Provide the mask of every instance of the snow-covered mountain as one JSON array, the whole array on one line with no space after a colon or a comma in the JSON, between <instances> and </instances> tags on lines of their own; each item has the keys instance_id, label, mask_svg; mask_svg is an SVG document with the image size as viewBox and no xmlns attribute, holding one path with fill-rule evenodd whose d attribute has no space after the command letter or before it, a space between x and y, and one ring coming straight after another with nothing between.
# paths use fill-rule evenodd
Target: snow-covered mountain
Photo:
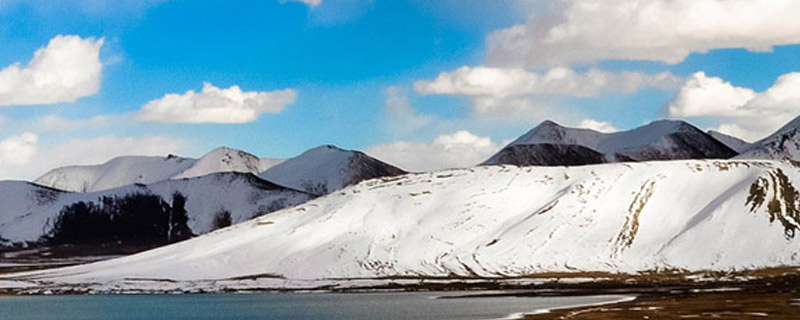
<instances>
[{"instance_id":1,"label":"snow-covered mountain","mask_svg":"<svg viewBox=\"0 0 800 320\"><path fill-rule=\"evenodd\" d=\"M6 243L35 242L52 230L54 221L65 207L80 202L89 202L100 203L103 197L118 197L139 194L160 196L165 202L171 202L173 193L178 192L187 198L185 206L189 220L187 224L193 233L200 234L211 231L214 227L214 220L219 213L228 212L232 223L236 223L261 215L307 201L311 198L309 194L270 183L250 174L232 173L217 173L189 179L169 180L148 184L137 184L91 193L71 193L20 181L0 181L0 237Z\"/></svg>"},{"instance_id":2,"label":"snow-covered mountain","mask_svg":"<svg viewBox=\"0 0 800 320\"><path fill-rule=\"evenodd\" d=\"M79 192L93 192L111 189L137 183L146 184L173 179L198 177L213 173L224 172L234 172L258 174L277 164L281 163L283 159L260 158L246 152L226 147L219 147L209 152L199 159L183 158L172 155L165 157L127 156L115 158L103 164L82 166L71 166L54 169L34 181L38 184L66 191Z\"/></svg>"},{"instance_id":3,"label":"snow-covered mountain","mask_svg":"<svg viewBox=\"0 0 800 320\"><path fill-rule=\"evenodd\" d=\"M744 152L745 151L753 146L753 144L745 141L736 137L729 135L714 130L710 130L706 132L711 136L724 144L730 148L738 153Z\"/></svg>"},{"instance_id":4,"label":"snow-covered mountain","mask_svg":"<svg viewBox=\"0 0 800 320\"><path fill-rule=\"evenodd\" d=\"M514 141L482 164L488 165L501 164L526 165L566 165L659 160L702 159L725 159L735 156L736 152L719 141L686 122L671 120L660 120L632 130L612 133L603 133L588 129L567 128L550 121L546 121Z\"/></svg>"},{"instance_id":5,"label":"snow-covered mountain","mask_svg":"<svg viewBox=\"0 0 800 320\"><path fill-rule=\"evenodd\" d=\"M171 178L176 179L197 177L219 172L236 172L258 174L284 161L283 159L260 158L249 153L239 150L226 147L220 147L213 150L197 160L195 164L181 173Z\"/></svg>"},{"instance_id":6,"label":"snow-covered mountain","mask_svg":"<svg viewBox=\"0 0 800 320\"><path fill-rule=\"evenodd\" d=\"M296 157L287 160L263 172L258 176L281 185L319 195L323 195L362 181L374 178L400 175L406 173L400 169L376 159L358 151L346 150L330 145L325 145L311 149Z\"/></svg>"},{"instance_id":7,"label":"snow-covered mountain","mask_svg":"<svg viewBox=\"0 0 800 320\"><path fill-rule=\"evenodd\" d=\"M736 158L743 159L762 159L791 160L800 161L800 117L797 117L788 123L771 135L763 139L752 144L752 147L744 151Z\"/></svg>"},{"instance_id":8,"label":"snow-covered mountain","mask_svg":"<svg viewBox=\"0 0 800 320\"><path fill-rule=\"evenodd\" d=\"M216 148L199 159L193 159L170 156L165 158L136 156L119 157L101 165L64 167L52 170L34 181L35 183L60 190L76 192L96 192L138 183L145 184L169 180L198 177L214 173L225 172L251 173L278 184L318 195L322 195L371 178L404 174L402 170L373 158L361 152L341 149L334 146L327 145L311 149L296 157L288 160L281 159L261 158L243 151L224 147Z\"/></svg>"},{"instance_id":9,"label":"snow-covered mountain","mask_svg":"<svg viewBox=\"0 0 800 320\"><path fill-rule=\"evenodd\" d=\"M1 277L35 283L87 284L98 290L136 289L153 290L187 280L195 287L199 280L252 281L263 278L275 279L279 286L295 279L333 279L399 277L442 277L495 278L524 276L544 272L690 270L733 270L800 264L800 219L797 199L800 170L789 163L772 161L691 160L685 161L607 164L575 167L536 167L490 166L369 180L310 202L176 244L127 257L92 264ZM206 282L212 287L225 281Z\"/></svg>"},{"instance_id":10,"label":"snow-covered mountain","mask_svg":"<svg viewBox=\"0 0 800 320\"><path fill-rule=\"evenodd\" d=\"M92 192L110 189L137 183L148 184L169 179L192 167L197 160L170 155L166 157L142 156L129 156L117 157L101 165L72 166L57 168L48 172L34 181L37 184L61 190L76 192Z\"/></svg>"}]
</instances>

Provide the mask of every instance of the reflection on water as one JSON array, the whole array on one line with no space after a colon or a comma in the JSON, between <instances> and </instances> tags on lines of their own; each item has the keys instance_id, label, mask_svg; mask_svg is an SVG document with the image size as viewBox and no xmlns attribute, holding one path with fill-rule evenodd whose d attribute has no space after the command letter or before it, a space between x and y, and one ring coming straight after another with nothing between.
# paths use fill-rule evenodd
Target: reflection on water
<instances>
[{"instance_id":1,"label":"reflection on water","mask_svg":"<svg viewBox=\"0 0 800 320\"><path fill-rule=\"evenodd\" d=\"M288 293L259 293L253 294L160 295L66 296L29 296L0 298L0 319L9 320L23 319L27 320L46 319L88 319L118 320L141 319L351 319L482 319L503 318L511 314L532 312L536 310L583 304L599 303L618 300L618 296L521 298L511 297L443 299L432 299L438 293L374 293L364 294Z\"/></svg>"}]
</instances>

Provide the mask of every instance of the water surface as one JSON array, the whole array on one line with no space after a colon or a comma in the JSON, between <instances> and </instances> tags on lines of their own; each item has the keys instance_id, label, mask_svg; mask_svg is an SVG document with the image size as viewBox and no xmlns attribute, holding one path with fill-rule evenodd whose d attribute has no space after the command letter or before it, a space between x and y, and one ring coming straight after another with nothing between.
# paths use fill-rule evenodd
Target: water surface
<instances>
[{"instance_id":1,"label":"water surface","mask_svg":"<svg viewBox=\"0 0 800 320\"><path fill-rule=\"evenodd\" d=\"M0 297L0 319L9 320L89 319L116 320L149 319L369 319L491 319L503 318L516 313L527 313L542 309L616 301L620 296L562 297L509 297L434 299L438 295L458 295L464 293L371 293L349 294L312 293L205 294L201 295L84 295L62 296L18 296Z\"/></svg>"}]
</instances>

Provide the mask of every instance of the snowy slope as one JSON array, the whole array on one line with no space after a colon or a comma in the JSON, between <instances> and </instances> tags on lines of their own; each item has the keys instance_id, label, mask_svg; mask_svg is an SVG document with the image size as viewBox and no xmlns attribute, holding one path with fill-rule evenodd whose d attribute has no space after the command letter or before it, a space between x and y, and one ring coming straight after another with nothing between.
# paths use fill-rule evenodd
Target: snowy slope
<instances>
[{"instance_id":1,"label":"snowy slope","mask_svg":"<svg viewBox=\"0 0 800 320\"><path fill-rule=\"evenodd\" d=\"M4 277L46 282L111 284L135 288L183 281L254 278L317 279L366 278L403 276L420 277L512 277L552 271L565 272L593 271L630 272L649 270L729 270L800 264L800 242L797 191L800 169L783 162L690 160L682 161L614 164L574 167L524 167L492 166L409 175L367 181L322 198L173 245L127 257L86 265ZM134 279L160 279L155 283L138 282Z\"/></svg>"},{"instance_id":2,"label":"snowy slope","mask_svg":"<svg viewBox=\"0 0 800 320\"><path fill-rule=\"evenodd\" d=\"M566 128L551 121L546 121L511 143L484 163L488 165L499 164L507 164L522 165L529 164L552 165L563 165L573 163L581 163L585 164L598 163L594 155L581 152L576 159L567 157L568 153L551 153L540 157L554 159L548 163L532 163L529 159L512 157L508 148L515 146L546 144L568 146L580 146L603 154L606 162L694 159L725 159L735 156L736 152L697 128L683 121L660 120L632 130L607 134L587 129ZM563 161L556 161L560 156Z\"/></svg>"},{"instance_id":3,"label":"snowy slope","mask_svg":"<svg viewBox=\"0 0 800 320\"><path fill-rule=\"evenodd\" d=\"M212 230L214 216L225 209L231 213L232 222L240 222L255 216L298 204L311 199L309 194L268 183L250 174L234 173L217 173L197 178L163 181L148 185L133 185L92 193L70 193L48 188L25 182L13 181L0 181L0 237L10 242L33 242L51 230L53 221L65 206L81 201L97 203L102 196L122 196L136 193L157 195L169 202L174 192L179 192L187 197L186 209L189 220L188 225L196 235Z\"/></svg>"},{"instance_id":4,"label":"snowy slope","mask_svg":"<svg viewBox=\"0 0 800 320\"><path fill-rule=\"evenodd\" d=\"M174 179L189 178L202 176L213 173L222 172L237 172L257 174L264 171L273 166L278 164L283 161L279 159L260 158L247 152L226 147L220 147L213 150L197 160L195 164L181 173L171 178Z\"/></svg>"},{"instance_id":5,"label":"snowy slope","mask_svg":"<svg viewBox=\"0 0 800 320\"><path fill-rule=\"evenodd\" d=\"M753 146L753 144L732 136L713 130L709 130L707 133L711 136L724 144L735 151L739 153L743 152Z\"/></svg>"},{"instance_id":6,"label":"snowy slope","mask_svg":"<svg viewBox=\"0 0 800 320\"><path fill-rule=\"evenodd\" d=\"M73 166L54 169L33 181L37 184L67 191L80 192L91 192L110 189L136 183L146 184L166 180L192 167L196 160L174 156L164 157L142 156L131 156L117 157L101 165Z\"/></svg>"},{"instance_id":7,"label":"snowy slope","mask_svg":"<svg viewBox=\"0 0 800 320\"><path fill-rule=\"evenodd\" d=\"M341 149L331 145L326 145L311 149L296 157L287 160L263 172L259 176L269 181L298 190L302 190L319 195L324 195L342 188L365 180L379 177L394 176L404 174L402 170L373 158L361 152Z\"/></svg>"},{"instance_id":8,"label":"snowy slope","mask_svg":"<svg viewBox=\"0 0 800 320\"><path fill-rule=\"evenodd\" d=\"M757 142L753 143L752 147L741 154L736 158L743 159L764 159L787 160L796 160L800 161L800 117L797 117L771 135Z\"/></svg>"}]
</instances>

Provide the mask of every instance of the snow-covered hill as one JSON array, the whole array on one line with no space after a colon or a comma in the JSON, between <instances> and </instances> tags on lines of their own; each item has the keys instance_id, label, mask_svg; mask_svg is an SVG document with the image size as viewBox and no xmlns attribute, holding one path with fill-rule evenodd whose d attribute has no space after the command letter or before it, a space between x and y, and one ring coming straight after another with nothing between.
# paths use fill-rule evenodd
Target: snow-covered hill
<instances>
[{"instance_id":1,"label":"snow-covered hill","mask_svg":"<svg viewBox=\"0 0 800 320\"><path fill-rule=\"evenodd\" d=\"M711 136L724 144L730 148L738 153L743 152L753 146L753 144L745 141L736 137L712 130L706 132Z\"/></svg>"},{"instance_id":2,"label":"snow-covered hill","mask_svg":"<svg viewBox=\"0 0 800 320\"><path fill-rule=\"evenodd\" d=\"M406 173L400 169L373 158L361 152L341 149L331 145L325 145L311 149L296 157L287 160L263 172L259 176L267 180L285 186L319 195L323 195L362 181L374 178L400 175Z\"/></svg>"},{"instance_id":3,"label":"snow-covered hill","mask_svg":"<svg viewBox=\"0 0 800 320\"><path fill-rule=\"evenodd\" d=\"M311 198L309 194L270 183L251 174L235 173L217 173L196 178L162 181L147 185L138 184L92 193L69 193L26 182L14 181L0 181L0 237L6 243L34 242L51 231L54 223L61 210L67 206L81 201L99 203L101 198L137 194L153 194L170 203L173 193L178 192L187 198L185 207L189 219L188 224L194 234L206 233L213 229L213 222L218 213L226 211L230 213L231 222L235 223L307 201Z\"/></svg>"},{"instance_id":4,"label":"snow-covered hill","mask_svg":"<svg viewBox=\"0 0 800 320\"><path fill-rule=\"evenodd\" d=\"M791 160L800 161L800 117L797 117L771 135L759 141L753 143L752 147L746 150L736 158L745 159L762 159Z\"/></svg>"},{"instance_id":5,"label":"snow-covered hill","mask_svg":"<svg viewBox=\"0 0 800 320\"><path fill-rule=\"evenodd\" d=\"M71 166L53 169L33 182L37 184L66 191L79 192L93 192L111 189L137 183L146 184L173 179L193 178L220 172L234 172L258 174L285 160L281 159L261 158L243 151L225 147L218 147L198 159L184 158L172 155L165 157L139 156L126 156L115 158L103 164L82 166Z\"/></svg>"},{"instance_id":6,"label":"snow-covered hill","mask_svg":"<svg viewBox=\"0 0 800 320\"><path fill-rule=\"evenodd\" d=\"M327 145L311 149L296 157L288 160L281 159L261 158L243 151L224 147L216 148L197 160L172 156L164 158L135 156L119 157L101 165L64 167L55 169L35 180L37 184L65 191L80 192L96 192L138 183L145 184L169 180L198 177L214 173L225 172L251 173L278 184L318 195L322 195L371 178L404 174L402 170L373 158L361 152L341 149L334 146Z\"/></svg>"},{"instance_id":7,"label":"snow-covered hill","mask_svg":"<svg viewBox=\"0 0 800 320\"><path fill-rule=\"evenodd\" d=\"M137 183L148 184L169 179L192 167L197 161L193 159L185 158L170 155L166 157L142 156L129 156L117 157L101 165L71 166L53 169L34 181L37 184L67 191L80 192L93 192L115 188Z\"/></svg>"},{"instance_id":8,"label":"snow-covered hill","mask_svg":"<svg viewBox=\"0 0 800 320\"><path fill-rule=\"evenodd\" d=\"M574 167L534 167L492 166L409 175L371 180L304 204L182 242L135 255L92 264L4 277L42 283L88 284L108 290L123 288L154 289L180 281L223 279L242 282L265 277L287 284L290 279L329 279L395 277L514 277L546 272L681 270L732 270L800 264L800 250L798 186L800 169L789 163L769 161L693 160L681 161L608 164Z\"/></svg>"},{"instance_id":9,"label":"snow-covered hill","mask_svg":"<svg viewBox=\"0 0 800 320\"><path fill-rule=\"evenodd\" d=\"M176 179L198 177L213 173L224 172L236 172L258 174L285 160L282 159L261 158L246 152L226 147L220 147L213 150L197 160L195 164L181 173L171 178Z\"/></svg>"},{"instance_id":10,"label":"snow-covered hill","mask_svg":"<svg viewBox=\"0 0 800 320\"><path fill-rule=\"evenodd\" d=\"M670 120L660 120L632 130L607 134L588 129L567 128L547 120L511 143L489 159L483 164L544 165L592 164L608 162L617 162L694 159L725 159L735 156L737 153L719 141L686 122ZM538 152L532 159L530 154L513 149L517 146L536 146L538 145L549 145L549 147L532 148ZM600 153L604 156L600 159L596 153Z\"/></svg>"}]
</instances>

